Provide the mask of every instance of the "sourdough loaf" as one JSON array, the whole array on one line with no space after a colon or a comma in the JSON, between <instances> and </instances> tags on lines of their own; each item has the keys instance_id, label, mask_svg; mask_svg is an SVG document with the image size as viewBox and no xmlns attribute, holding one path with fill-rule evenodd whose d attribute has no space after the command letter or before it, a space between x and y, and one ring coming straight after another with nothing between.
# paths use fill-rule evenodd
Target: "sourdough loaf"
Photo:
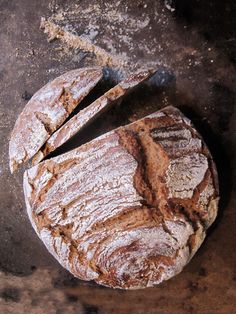
<instances>
[{"instance_id":1,"label":"sourdough loaf","mask_svg":"<svg viewBox=\"0 0 236 314\"><path fill-rule=\"evenodd\" d=\"M86 126L116 103L122 100L122 98L135 88L141 83L146 80L156 72L150 69L138 72L129 76L129 77L122 81L114 87L109 90L103 95L94 101L94 102L74 116L59 128L47 141L34 157L33 160L33 164L36 164L44 158L50 153L65 143Z\"/></svg>"},{"instance_id":2,"label":"sourdough loaf","mask_svg":"<svg viewBox=\"0 0 236 314\"><path fill-rule=\"evenodd\" d=\"M70 71L53 80L47 84L37 92L34 95L27 104L22 112L19 116L16 122L10 139L9 150L10 168L11 172L17 169L21 163L25 162L32 158L38 151L50 136L66 119L74 109L89 92L98 82L102 76L102 69L98 67L93 67L89 68L83 68Z\"/></svg>"},{"instance_id":3,"label":"sourdough loaf","mask_svg":"<svg viewBox=\"0 0 236 314\"><path fill-rule=\"evenodd\" d=\"M201 137L193 127L188 119L175 107L167 107L138 121L110 132L70 152L42 162L24 173L24 191L28 214L34 229L52 255L75 276L84 280L94 280L98 283L115 288L135 289L153 286L179 273L195 253L204 239L207 229L216 218L218 202L218 186L216 169L211 156Z\"/></svg>"}]
</instances>

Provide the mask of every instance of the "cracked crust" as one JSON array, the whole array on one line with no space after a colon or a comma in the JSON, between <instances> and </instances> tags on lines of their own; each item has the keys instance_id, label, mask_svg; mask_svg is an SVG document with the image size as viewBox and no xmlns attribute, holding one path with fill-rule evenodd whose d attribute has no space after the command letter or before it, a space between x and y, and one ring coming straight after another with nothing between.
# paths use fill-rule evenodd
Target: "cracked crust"
<instances>
[{"instance_id":1,"label":"cracked crust","mask_svg":"<svg viewBox=\"0 0 236 314\"><path fill-rule=\"evenodd\" d=\"M62 265L77 277L86 280L94 280L101 284L115 288L135 289L153 286L179 273L196 252L204 239L206 230L213 222L217 213L218 195L218 185L216 170L210 154L200 136L180 111L172 107L167 107L143 119L110 132L72 151L41 163L25 172L24 179L24 188L28 214L36 231L48 249Z\"/></svg>"},{"instance_id":2,"label":"cracked crust","mask_svg":"<svg viewBox=\"0 0 236 314\"><path fill-rule=\"evenodd\" d=\"M47 84L37 92L34 95L27 104L18 118L15 124L10 140L9 147L10 169L13 173L20 165L33 157L56 129L62 124L74 109L98 82L102 76L102 69L98 67L92 67L73 70L66 73L55 79Z\"/></svg>"},{"instance_id":3,"label":"cracked crust","mask_svg":"<svg viewBox=\"0 0 236 314\"><path fill-rule=\"evenodd\" d=\"M94 102L74 116L51 136L44 145L38 152L33 159L33 163L34 165L38 163L50 153L65 143L100 115L110 108L113 104L121 100L127 94L141 83L146 80L156 72L153 70L146 70L134 74L130 76L112 88L103 95L94 101Z\"/></svg>"}]
</instances>

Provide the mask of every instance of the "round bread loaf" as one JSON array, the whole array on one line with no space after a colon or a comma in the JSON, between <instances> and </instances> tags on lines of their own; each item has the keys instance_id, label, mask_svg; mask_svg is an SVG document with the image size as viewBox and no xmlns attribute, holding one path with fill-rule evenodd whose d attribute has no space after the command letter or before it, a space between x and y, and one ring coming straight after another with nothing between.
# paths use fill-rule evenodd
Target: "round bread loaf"
<instances>
[{"instance_id":1,"label":"round bread loaf","mask_svg":"<svg viewBox=\"0 0 236 314\"><path fill-rule=\"evenodd\" d=\"M43 162L25 172L24 177L24 190L28 214L35 230L53 256L76 277L85 280L94 280L100 284L114 288L135 289L153 286L179 273L195 253L204 239L206 230L216 218L218 203L218 183L216 170L210 154L201 137L179 110L173 107L168 107L133 123L110 132L74 150Z\"/></svg>"}]
</instances>

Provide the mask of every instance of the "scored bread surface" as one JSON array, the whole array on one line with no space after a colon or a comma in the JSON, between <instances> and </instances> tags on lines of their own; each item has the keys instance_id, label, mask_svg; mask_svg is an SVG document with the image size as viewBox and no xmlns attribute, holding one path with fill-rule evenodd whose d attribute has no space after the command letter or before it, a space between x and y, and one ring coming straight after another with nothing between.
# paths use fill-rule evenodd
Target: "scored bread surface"
<instances>
[{"instance_id":1,"label":"scored bread surface","mask_svg":"<svg viewBox=\"0 0 236 314\"><path fill-rule=\"evenodd\" d=\"M159 283L179 273L197 250L204 239L206 230L213 222L217 214L218 198L218 184L216 170L209 151L197 132L179 110L173 107L167 107L155 113L131 124L117 129L63 155L44 161L24 173L24 190L28 214L35 230L47 248L61 264L77 277L86 280L94 280L101 284L115 288L134 289L149 287Z\"/></svg>"}]
</instances>

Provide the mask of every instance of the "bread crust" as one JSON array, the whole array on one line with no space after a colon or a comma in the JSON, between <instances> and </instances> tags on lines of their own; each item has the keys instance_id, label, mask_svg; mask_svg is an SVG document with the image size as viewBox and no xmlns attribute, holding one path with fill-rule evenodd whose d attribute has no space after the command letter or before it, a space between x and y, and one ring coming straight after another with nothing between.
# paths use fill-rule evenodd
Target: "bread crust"
<instances>
[{"instance_id":1,"label":"bread crust","mask_svg":"<svg viewBox=\"0 0 236 314\"><path fill-rule=\"evenodd\" d=\"M9 150L10 168L11 172L15 171L19 166L21 164L31 159L38 151L51 135L66 119L74 109L96 84L102 78L102 69L99 67L92 67L73 70L65 73L47 84L34 94L19 116L16 122L10 139Z\"/></svg>"},{"instance_id":2,"label":"bread crust","mask_svg":"<svg viewBox=\"0 0 236 314\"><path fill-rule=\"evenodd\" d=\"M110 132L63 155L44 161L24 173L24 191L28 214L35 230L51 254L67 269L75 276L84 280L94 280L100 284L114 288L135 289L153 286L179 273L196 252L204 239L206 231L215 219L219 198L217 172L210 153L201 137L188 120L179 110L173 107L168 107L133 123Z\"/></svg>"}]
</instances>

